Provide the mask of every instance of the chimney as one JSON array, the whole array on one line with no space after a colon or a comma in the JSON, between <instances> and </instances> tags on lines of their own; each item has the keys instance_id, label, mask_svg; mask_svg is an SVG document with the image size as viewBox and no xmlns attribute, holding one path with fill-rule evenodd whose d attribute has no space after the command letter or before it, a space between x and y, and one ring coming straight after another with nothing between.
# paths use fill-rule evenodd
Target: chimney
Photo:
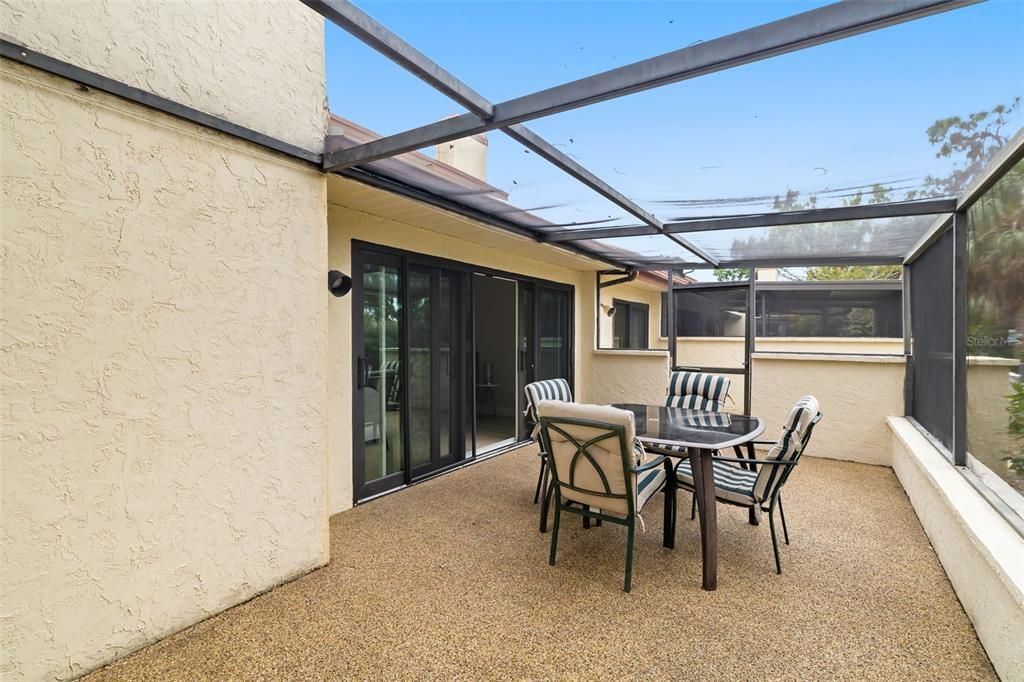
<instances>
[{"instance_id":1,"label":"chimney","mask_svg":"<svg viewBox=\"0 0 1024 682\"><path fill-rule=\"evenodd\" d=\"M481 181L486 183L487 169L487 154L488 140L485 133L438 144L435 148L436 159Z\"/></svg>"}]
</instances>

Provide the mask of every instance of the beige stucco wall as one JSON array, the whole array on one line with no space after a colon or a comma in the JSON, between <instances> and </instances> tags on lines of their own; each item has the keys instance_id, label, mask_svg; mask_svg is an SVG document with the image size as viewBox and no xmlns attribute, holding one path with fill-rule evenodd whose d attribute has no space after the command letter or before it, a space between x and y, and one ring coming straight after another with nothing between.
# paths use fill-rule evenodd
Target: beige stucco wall
<instances>
[{"instance_id":1,"label":"beige stucco wall","mask_svg":"<svg viewBox=\"0 0 1024 682\"><path fill-rule=\"evenodd\" d=\"M968 357L967 376L967 447L969 452L997 472L1005 468L1004 458L1010 453L1011 441L1008 430L1009 416L1007 409L1011 392L1010 373L1019 365L1015 360L995 357Z\"/></svg>"},{"instance_id":2,"label":"beige stucco wall","mask_svg":"<svg viewBox=\"0 0 1024 682\"><path fill-rule=\"evenodd\" d=\"M903 355L903 339L788 337L757 337L754 348L758 352L790 352L846 354L883 354ZM677 354L680 364L687 365L719 367L742 367L745 340L741 337L723 337L719 338L697 337L680 337L677 341ZM667 339L660 339L663 347L667 347Z\"/></svg>"},{"instance_id":3,"label":"beige stucco wall","mask_svg":"<svg viewBox=\"0 0 1024 682\"><path fill-rule=\"evenodd\" d=\"M381 193L370 201L363 194L364 190L347 181L332 179L328 207L330 267L351 273L352 240L358 240L561 283L575 286L574 316L575 397L586 402L591 394L591 351L594 342L595 298L594 272L575 270L515 252L503 244L508 237L479 224L457 237L420 227L439 218L442 225L455 230L455 224L466 220L400 197ZM330 333L329 390L329 420L331 512L335 513L352 507L352 373L351 350L352 296L331 299L328 305ZM552 255L551 248L526 241L523 249L534 249L548 258ZM410 222L384 217L383 213L416 215ZM366 211L367 202L380 207ZM353 208L350 203L357 203L361 208Z\"/></svg>"},{"instance_id":4,"label":"beige stucco wall","mask_svg":"<svg viewBox=\"0 0 1024 682\"><path fill-rule=\"evenodd\" d=\"M326 475L326 203L324 175L280 156L4 60L0 63L2 115L2 238L0 242L3 554L0 676L7 680L69 679L326 562L328 555ZM118 36L94 36L91 23L76 35L110 46ZM50 13L80 15L80 6L63 2ZM130 4L109 5L131 14Z\"/></svg>"},{"instance_id":5,"label":"beige stucco wall","mask_svg":"<svg viewBox=\"0 0 1024 682\"><path fill-rule=\"evenodd\" d=\"M664 351L601 350L593 352L589 395L588 401L599 404L620 403L634 403L661 404L665 401L669 361L668 354Z\"/></svg>"},{"instance_id":6,"label":"beige stucco wall","mask_svg":"<svg viewBox=\"0 0 1024 682\"><path fill-rule=\"evenodd\" d=\"M807 455L889 466L888 416L904 414L904 365L903 357L805 356L760 353L754 355L752 373L752 413L766 422L765 440L773 440L778 437L784 419L795 402L804 395L812 393L819 401L823 419L816 428Z\"/></svg>"},{"instance_id":7,"label":"beige stucco wall","mask_svg":"<svg viewBox=\"0 0 1024 682\"><path fill-rule=\"evenodd\" d=\"M321 151L326 127L323 18L300 3L275 0L133 0L0 0L0 33L18 43L45 54L313 151Z\"/></svg>"},{"instance_id":8,"label":"beige stucco wall","mask_svg":"<svg viewBox=\"0 0 1024 682\"><path fill-rule=\"evenodd\" d=\"M1024 679L1024 658L1021 646L1021 634L1024 630L1024 540L940 453L904 418L888 419L892 465L965 611L972 621L978 636L999 676L1006 681Z\"/></svg>"}]
</instances>

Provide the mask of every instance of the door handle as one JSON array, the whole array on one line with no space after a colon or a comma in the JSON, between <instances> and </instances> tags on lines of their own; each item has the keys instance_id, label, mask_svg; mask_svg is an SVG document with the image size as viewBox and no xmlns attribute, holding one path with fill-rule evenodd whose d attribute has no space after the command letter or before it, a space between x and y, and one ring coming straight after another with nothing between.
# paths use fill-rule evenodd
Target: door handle
<instances>
[{"instance_id":1,"label":"door handle","mask_svg":"<svg viewBox=\"0 0 1024 682\"><path fill-rule=\"evenodd\" d=\"M361 389L369 385L369 365L365 358L361 357L357 357L357 388Z\"/></svg>"}]
</instances>

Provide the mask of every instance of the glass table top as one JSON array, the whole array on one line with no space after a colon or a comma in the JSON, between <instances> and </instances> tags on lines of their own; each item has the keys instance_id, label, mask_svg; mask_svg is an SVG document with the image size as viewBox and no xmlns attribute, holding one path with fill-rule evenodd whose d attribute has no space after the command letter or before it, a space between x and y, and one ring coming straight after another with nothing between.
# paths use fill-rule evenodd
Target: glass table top
<instances>
[{"instance_id":1,"label":"glass table top","mask_svg":"<svg viewBox=\"0 0 1024 682\"><path fill-rule=\"evenodd\" d=\"M642 441L708 449L718 449L741 444L754 439L764 431L764 425L758 417L722 412L713 412L660 405L626 404L613 404L614 407L632 412L635 418L636 436Z\"/></svg>"}]
</instances>

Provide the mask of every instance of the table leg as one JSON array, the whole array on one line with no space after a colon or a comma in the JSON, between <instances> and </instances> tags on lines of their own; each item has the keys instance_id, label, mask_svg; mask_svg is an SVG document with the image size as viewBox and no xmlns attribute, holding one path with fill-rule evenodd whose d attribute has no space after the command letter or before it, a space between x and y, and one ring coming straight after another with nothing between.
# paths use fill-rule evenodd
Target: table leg
<instances>
[{"instance_id":1,"label":"table leg","mask_svg":"<svg viewBox=\"0 0 1024 682\"><path fill-rule=\"evenodd\" d=\"M750 524L755 526L759 525L760 517L759 507L755 505L748 510L748 520ZM746 444L747 455L750 460L754 460L756 456L752 442ZM751 468L756 472L756 466L751 465ZM744 456L740 452L739 457ZM736 449L739 450L738 446Z\"/></svg>"},{"instance_id":2,"label":"table leg","mask_svg":"<svg viewBox=\"0 0 1024 682\"><path fill-rule=\"evenodd\" d=\"M718 547L717 514L714 485L712 460L709 453L696 448L688 449L694 481L694 492L697 502L702 550L703 576L703 590L715 590L717 586L717 569Z\"/></svg>"}]
</instances>

